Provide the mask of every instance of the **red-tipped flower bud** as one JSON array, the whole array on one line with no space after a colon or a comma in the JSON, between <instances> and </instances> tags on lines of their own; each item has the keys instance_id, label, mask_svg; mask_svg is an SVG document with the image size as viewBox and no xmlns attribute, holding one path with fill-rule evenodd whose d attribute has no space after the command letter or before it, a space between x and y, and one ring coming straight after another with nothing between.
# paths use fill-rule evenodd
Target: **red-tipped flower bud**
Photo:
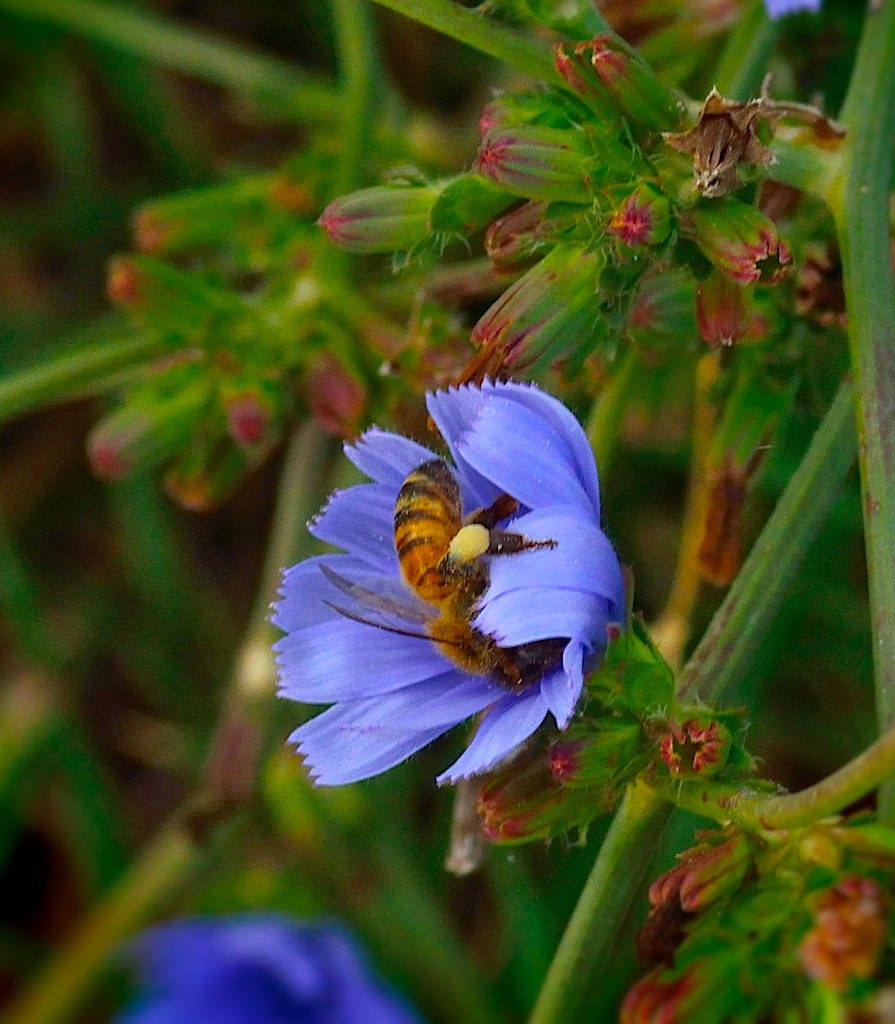
<instances>
[{"instance_id":1,"label":"red-tipped flower bud","mask_svg":"<svg viewBox=\"0 0 895 1024\"><path fill-rule=\"evenodd\" d=\"M677 126L683 112L683 106L672 90L659 81L649 67L632 51L608 36L599 36L591 44L590 60L601 81L621 109L632 122L635 130L639 127L654 131L665 131Z\"/></svg>"},{"instance_id":2,"label":"red-tipped flower bud","mask_svg":"<svg viewBox=\"0 0 895 1024\"><path fill-rule=\"evenodd\" d=\"M367 394L364 386L333 353L326 352L317 357L308 370L306 381L307 393L312 412L323 429L337 436L348 439L357 435L366 404Z\"/></svg>"},{"instance_id":3,"label":"red-tipped flower bud","mask_svg":"<svg viewBox=\"0 0 895 1024\"><path fill-rule=\"evenodd\" d=\"M589 184L595 157L586 135L578 129L557 129L538 126L509 127L500 125L489 130L482 140L473 169L514 193L530 199L588 204L592 199Z\"/></svg>"},{"instance_id":4,"label":"red-tipped flower bud","mask_svg":"<svg viewBox=\"0 0 895 1024\"><path fill-rule=\"evenodd\" d=\"M410 250L427 235L429 213L441 190L435 186L385 185L360 190L340 197L329 204L317 222L335 244L349 251L360 253L380 253Z\"/></svg>"},{"instance_id":5,"label":"red-tipped flower bud","mask_svg":"<svg viewBox=\"0 0 895 1024\"><path fill-rule=\"evenodd\" d=\"M505 369L547 364L560 353L563 344L579 344L594 332L601 301L597 288L604 257L575 244L564 243L557 246L504 293L490 308L472 330L472 340L486 354L495 356L494 365Z\"/></svg>"},{"instance_id":6,"label":"red-tipped flower bud","mask_svg":"<svg viewBox=\"0 0 895 1024\"><path fill-rule=\"evenodd\" d=\"M606 229L628 246L659 245L669 237L671 230L671 208L667 197L650 185L641 184L621 203Z\"/></svg>"},{"instance_id":7,"label":"red-tipped flower bud","mask_svg":"<svg viewBox=\"0 0 895 1024\"><path fill-rule=\"evenodd\" d=\"M705 280L699 282L696 287L696 320L701 337L712 348L733 345L747 334L751 320L751 289L739 284L719 271L713 270Z\"/></svg>"},{"instance_id":8,"label":"red-tipped flower bud","mask_svg":"<svg viewBox=\"0 0 895 1024\"><path fill-rule=\"evenodd\" d=\"M644 739L641 729L636 723L612 722L599 731L583 727L570 729L551 744L548 753L548 759L553 777L564 785L574 788L587 787L611 789L620 785L637 773L646 763Z\"/></svg>"},{"instance_id":9,"label":"red-tipped flower bud","mask_svg":"<svg viewBox=\"0 0 895 1024\"><path fill-rule=\"evenodd\" d=\"M709 777L718 773L725 766L730 750L732 737L727 727L705 715L699 715L680 723L673 717L667 722L667 731L660 739L660 754L672 775L700 775Z\"/></svg>"},{"instance_id":10,"label":"red-tipped flower bud","mask_svg":"<svg viewBox=\"0 0 895 1024\"><path fill-rule=\"evenodd\" d=\"M805 936L797 949L797 955L806 974L837 992L844 990L855 981L868 979L876 975L888 932L888 900L878 884L868 877L853 876L842 879L837 886L825 892L815 908L815 924Z\"/></svg>"},{"instance_id":11,"label":"red-tipped flower bud","mask_svg":"<svg viewBox=\"0 0 895 1024\"><path fill-rule=\"evenodd\" d=\"M199 368L192 365L179 365L166 371L161 382L157 381L129 398L125 404L105 418L92 430L88 439L88 453L94 473L105 479L117 479L139 469L145 470L155 468L187 445L209 403L211 387Z\"/></svg>"},{"instance_id":12,"label":"red-tipped flower bud","mask_svg":"<svg viewBox=\"0 0 895 1024\"><path fill-rule=\"evenodd\" d=\"M697 847L680 855L681 863L654 882L649 891L649 901L655 909L676 897L682 910L689 913L699 912L738 889L752 865L753 851L748 839L740 834L717 845Z\"/></svg>"},{"instance_id":13,"label":"red-tipped flower bud","mask_svg":"<svg viewBox=\"0 0 895 1024\"><path fill-rule=\"evenodd\" d=\"M504 843L525 842L551 837L588 822L614 805L614 795L587 790L568 789L556 781L551 772L549 762L542 748L522 763L513 764L490 780L482 787L478 807L484 833L491 841Z\"/></svg>"},{"instance_id":14,"label":"red-tipped flower bud","mask_svg":"<svg viewBox=\"0 0 895 1024\"><path fill-rule=\"evenodd\" d=\"M762 283L770 284L778 282L788 271L792 258L789 248L780 238L775 223L758 210L731 197L725 197L693 208L680 216L682 225L690 233L703 253L720 271L741 284Z\"/></svg>"}]
</instances>

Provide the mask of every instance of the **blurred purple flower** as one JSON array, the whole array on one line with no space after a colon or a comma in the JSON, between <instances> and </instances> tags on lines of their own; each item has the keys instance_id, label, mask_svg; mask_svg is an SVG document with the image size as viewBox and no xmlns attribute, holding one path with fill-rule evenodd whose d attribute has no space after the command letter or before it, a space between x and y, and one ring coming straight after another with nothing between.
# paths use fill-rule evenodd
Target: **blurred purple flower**
<instances>
[{"instance_id":1,"label":"blurred purple flower","mask_svg":"<svg viewBox=\"0 0 895 1024\"><path fill-rule=\"evenodd\" d=\"M418 1018L371 974L352 941L336 927L301 926L272 914L221 919L186 919L165 924L141 936L131 947L146 981L135 1004L118 1019L116 1024L291 1024L418 1024Z\"/></svg>"},{"instance_id":2,"label":"blurred purple flower","mask_svg":"<svg viewBox=\"0 0 895 1024\"><path fill-rule=\"evenodd\" d=\"M282 695L297 702L334 704L291 735L319 784L339 785L370 777L391 768L470 716L486 711L467 750L437 781L450 782L482 772L503 759L551 714L561 729L569 723L582 689L583 675L606 646L606 625L624 620L624 593L621 569L611 544L600 528L599 485L591 447L578 421L560 402L531 385L485 383L481 389L466 386L427 395L427 408L451 452L465 512L488 507L503 493L519 501L518 513L502 527L531 540L555 541L555 545L489 559L489 584L477 604L473 625L505 649L546 639L565 644L544 677L515 693L488 676L469 674L420 633L434 610L404 584L394 542L394 508L404 478L434 454L412 440L373 428L345 453L372 481L335 494L309 529L317 538L345 549L345 553L312 558L286 571L274 622L287 634L277 645ZM409 610L404 621L392 616L393 625L415 635L404 635L344 616L332 605L346 605L346 593L332 582L332 573ZM360 601L353 609L361 619L374 617Z\"/></svg>"},{"instance_id":3,"label":"blurred purple flower","mask_svg":"<svg viewBox=\"0 0 895 1024\"><path fill-rule=\"evenodd\" d=\"M765 6L770 17L777 18L803 10L809 10L815 12L819 11L821 4L821 0L764 0Z\"/></svg>"}]
</instances>

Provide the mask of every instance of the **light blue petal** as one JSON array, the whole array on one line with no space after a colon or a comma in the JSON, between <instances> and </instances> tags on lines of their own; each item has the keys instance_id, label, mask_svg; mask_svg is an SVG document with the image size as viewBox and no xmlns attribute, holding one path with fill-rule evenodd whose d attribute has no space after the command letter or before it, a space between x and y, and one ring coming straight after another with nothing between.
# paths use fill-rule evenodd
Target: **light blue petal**
<instances>
[{"instance_id":1,"label":"light blue petal","mask_svg":"<svg viewBox=\"0 0 895 1024\"><path fill-rule=\"evenodd\" d=\"M298 752L304 755L312 777L317 785L344 785L377 775L395 766L430 743L445 731L440 728L419 732L408 731L395 723L366 722L365 715L375 708L376 701L356 701L339 704L306 723L292 734L289 741L299 743Z\"/></svg>"},{"instance_id":2,"label":"light blue petal","mask_svg":"<svg viewBox=\"0 0 895 1024\"><path fill-rule=\"evenodd\" d=\"M489 559L490 585L482 604L507 592L528 587L576 589L605 598L616 611L618 622L623 619L625 603L623 578L617 556L611 544L594 519L575 506L548 506L521 516L507 524L507 529L532 540L555 540L556 547L542 548Z\"/></svg>"},{"instance_id":3,"label":"light blue petal","mask_svg":"<svg viewBox=\"0 0 895 1024\"><path fill-rule=\"evenodd\" d=\"M500 396L494 396L482 402L474 425L455 442L457 465L468 465L529 509L558 504L574 504L593 517L598 519L598 508L579 479L577 464L565 436L558 434L549 422L522 404Z\"/></svg>"},{"instance_id":4,"label":"light blue petal","mask_svg":"<svg viewBox=\"0 0 895 1024\"><path fill-rule=\"evenodd\" d=\"M506 690L482 677L471 677L460 671L455 670L437 678L429 679L378 698L365 717L365 721L386 724L400 722L402 727L415 731L439 728L444 732L499 700L506 694Z\"/></svg>"},{"instance_id":5,"label":"light blue petal","mask_svg":"<svg viewBox=\"0 0 895 1024\"><path fill-rule=\"evenodd\" d=\"M388 578L371 575L369 565L364 561L348 555L332 554L309 558L284 571L279 600L273 607L272 623L285 632L293 632L326 621L345 618L323 602L347 603L342 595L324 576L320 569L321 564L342 575L359 582L363 579L372 589L383 590L398 583Z\"/></svg>"},{"instance_id":6,"label":"light blue petal","mask_svg":"<svg viewBox=\"0 0 895 1024\"><path fill-rule=\"evenodd\" d=\"M393 489L396 496L405 478L419 465L435 457L429 449L407 438L373 427L367 431L352 445L345 445L345 454L354 465L374 481Z\"/></svg>"},{"instance_id":7,"label":"light blue petal","mask_svg":"<svg viewBox=\"0 0 895 1024\"><path fill-rule=\"evenodd\" d=\"M426 394L427 409L449 449L456 465L456 473L464 501L464 509L467 514L478 508L489 507L502 492L497 486L470 466L462 462L458 456L457 443L468 431L477 419L483 400L482 392L477 388L465 386Z\"/></svg>"},{"instance_id":8,"label":"light blue petal","mask_svg":"<svg viewBox=\"0 0 895 1024\"><path fill-rule=\"evenodd\" d=\"M275 644L280 672L280 695L296 701L308 703L327 703L382 694L445 673L453 667L429 639L403 636L363 623L339 617L289 634Z\"/></svg>"},{"instance_id":9,"label":"light blue petal","mask_svg":"<svg viewBox=\"0 0 895 1024\"><path fill-rule=\"evenodd\" d=\"M543 696L560 729L564 729L568 724L575 709L583 687L583 662L585 651L583 643L577 639L566 645L563 656L563 668L544 678L539 685Z\"/></svg>"},{"instance_id":10,"label":"light blue petal","mask_svg":"<svg viewBox=\"0 0 895 1024\"><path fill-rule=\"evenodd\" d=\"M815 12L819 11L821 4L821 0L765 0L765 6L771 18L776 18L799 11L806 10Z\"/></svg>"},{"instance_id":11,"label":"light blue petal","mask_svg":"<svg viewBox=\"0 0 895 1024\"><path fill-rule=\"evenodd\" d=\"M519 696L509 694L487 714L479 726L469 746L457 761L437 779L438 784L451 783L486 771L506 757L521 743L535 732L548 712L547 704L538 687L534 687Z\"/></svg>"},{"instance_id":12,"label":"light blue petal","mask_svg":"<svg viewBox=\"0 0 895 1024\"><path fill-rule=\"evenodd\" d=\"M500 646L513 646L538 640L559 637L581 640L593 648L603 648L606 643L606 624L611 621L609 604L604 598L575 590L530 587L511 591L489 601L475 618L475 625L484 632L492 636Z\"/></svg>"},{"instance_id":13,"label":"light blue petal","mask_svg":"<svg viewBox=\"0 0 895 1024\"><path fill-rule=\"evenodd\" d=\"M371 566L394 575L400 573L394 541L394 510L398 489L391 489L379 484L361 484L332 494L327 504L321 512L308 526L309 532L319 540L329 543L363 559Z\"/></svg>"},{"instance_id":14,"label":"light blue petal","mask_svg":"<svg viewBox=\"0 0 895 1024\"><path fill-rule=\"evenodd\" d=\"M600 513L600 493L598 475L592 448L578 419L559 401L533 384L505 383L491 383L486 381L481 388L486 395L490 392L495 395L509 399L522 405L545 420L550 425L557 435L562 437L569 448L580 480L592 503L598 521Z\"/></svg>"}]
</instances>

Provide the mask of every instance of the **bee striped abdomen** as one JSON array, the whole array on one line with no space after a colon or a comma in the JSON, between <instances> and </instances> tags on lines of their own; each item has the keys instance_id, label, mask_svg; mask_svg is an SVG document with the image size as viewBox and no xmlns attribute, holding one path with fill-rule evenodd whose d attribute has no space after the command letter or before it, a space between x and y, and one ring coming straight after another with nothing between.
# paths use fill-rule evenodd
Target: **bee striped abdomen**
<instances>
[{"instance_id":1,"label":"bee striped abdomen","mask_svg":"<svg viewBox=\"0 0 895 1024\"><path fill-rule=\"evenodd\" d=\"M396 549L404 578L420 597L436 605L450 598L457 587L444 577L438 566L449 552L451 541L462 527L462 507L459 486L445 463L437 458L420 465L407 477L398 495L394 516Z\"/></svg>"}]
</instances>

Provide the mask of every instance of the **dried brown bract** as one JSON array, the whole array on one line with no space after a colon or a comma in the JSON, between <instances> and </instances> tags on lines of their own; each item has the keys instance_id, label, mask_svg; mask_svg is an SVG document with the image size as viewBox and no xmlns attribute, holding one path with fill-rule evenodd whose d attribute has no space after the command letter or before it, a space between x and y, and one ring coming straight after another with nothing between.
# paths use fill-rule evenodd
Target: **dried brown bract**
<instances>
[{"instance_id":1,"label":"dried brown bract","mask_svg":"<svg viewBox=\"0 0 895 1024\"><path fill-rule=\"evenodd\" d=\"M763 123L773 131L783 117L792 118L812 128L817 145L836 146L846 133L844 129L826 117L815 106L771 100L767 94L768 79L765 79L760 97L744 103L725 99L713 87L704 104L695 127L683 133L663 133L664 140L675 149L693 156L696 188L708 198L716 198L741 185L738 168L741 164L766 165L776 162L772 150L759 138L759 128Z\"/></svg>"}]
</instances>

